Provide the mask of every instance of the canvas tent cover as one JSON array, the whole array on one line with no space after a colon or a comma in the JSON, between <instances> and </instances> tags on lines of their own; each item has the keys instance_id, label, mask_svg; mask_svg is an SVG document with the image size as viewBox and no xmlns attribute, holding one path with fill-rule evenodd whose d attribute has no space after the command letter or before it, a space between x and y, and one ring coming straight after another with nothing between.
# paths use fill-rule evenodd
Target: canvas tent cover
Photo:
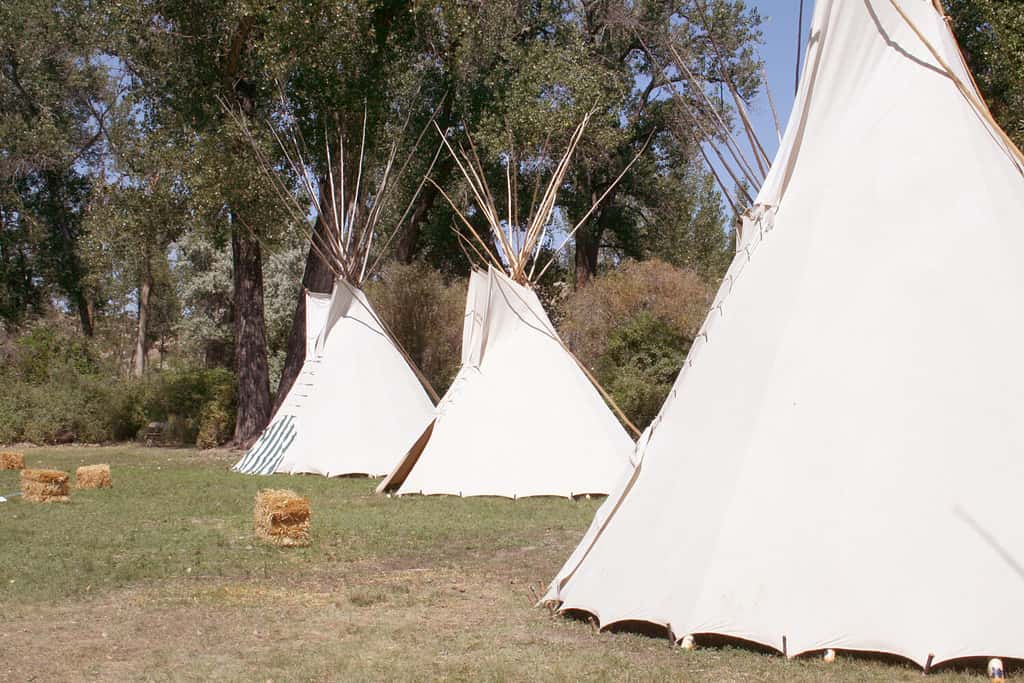
<instances>
[{"instance_id":1,"label":"canvas tent cover","mask_svg":"<svg viewBox=\"0 0 1024 683\"><path fill-rule=\"evenodd\" d=\"M463 333L462 368L438 406L426 432L379 490L407 493L524 497L542 495L567 496L608 492L628 467L634 444L560 340L535 293L492 267L488 271L471 274Z\"/></svg>"},{"instance_id":2,"label":"canvas tent cover","mask_svg":"<svg viewBox=\"0 0 1024 683\"><path fill-rule=\"evenodd\" d=\"M310 473L332 476L355 474L382 476L390 471L433 414L434 406L409 365L386 332L363 292L338 278L331 296L307 294L307 357L299 375L271 423L234 470L254 474L289 473Z\"/></svg>"},{"instance_id":3,"label":"canvas tent cover","mask_svg":"<svg viewBox=\"0 0 1024 683\"><path fill-rule=\"evenodd\" d=\"M955 83L972 84L952 35L931 0L896 0L911 24L886 0L818 0L797 102L772 170L744 227L740 248L670 397L641 442L641 463L609 499L546 595L564 608L590 611L602 625L638 619L669 627L675 635L715 633L760 643L792 655L827 648L889 652L923 665L968 656L1024 657L1024 500L1019 493L1024 477L1024 313L1024 268L1024 178L1015 154ZM952 69L953 77L914 31L912 23Z\"/></svg>"}]
</instances>

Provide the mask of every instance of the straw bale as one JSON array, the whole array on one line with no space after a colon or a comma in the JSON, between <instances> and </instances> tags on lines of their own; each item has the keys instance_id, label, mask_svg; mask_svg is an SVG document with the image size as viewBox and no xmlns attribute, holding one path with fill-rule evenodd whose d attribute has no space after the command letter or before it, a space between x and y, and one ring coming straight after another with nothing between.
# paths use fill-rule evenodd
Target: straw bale
<instances>
[{"instance_id":1,"label":"straw bale","mask_svg":"<svg viewBox=\"0 0 1024 683\"><path fill-rule=\"evenodd\" d=\"M62 471L39 469L23 469L21 473L21 490L23 499L32 502L67 502L69 490L69 475Z\"/></svg>"},{"instance_id":2,"label":"straw bale","mask_svg":"<svg viewBox=\"0 0 1024 683\"><path fill-rule=\"evenodd\" d=\"M255 498L254 515L255 534L260 540L279 546L305 546L310 542L309 529L310 510L309 501L290 490L280 490L268 489L259 491Z\"/></svg>"},{"instance_id":3,"label":"straw bale","mask_svg":"<svg viewBox=\"0 0 1024 683\"><path fill-rule=\"evenodd\" d=\"M79 467L76 471L76 489L88 489L111 488L112 482L109 464L97 464L95 465L88 465Z\"/></svg>"},{"instance_id":4,"label":"straw bale","mask_svg":"<svg viewBox=\"0 0 1024 683\"><path fill-rule=\"evenodd\" d=\"M0 452L0 470L22 470L25 466L24 454L17 452Z\"/></svg>"}]
</instances>

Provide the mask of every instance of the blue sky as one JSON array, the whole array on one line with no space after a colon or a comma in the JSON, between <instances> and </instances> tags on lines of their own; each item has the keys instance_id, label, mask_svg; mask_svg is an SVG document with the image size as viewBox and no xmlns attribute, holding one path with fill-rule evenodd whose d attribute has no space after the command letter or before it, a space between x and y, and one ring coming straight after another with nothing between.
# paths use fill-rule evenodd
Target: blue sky
<instances>
[{"instance_id":1,"label":"blue sky","mask_svg":"<svg viewBox=\"0 0 1024 683\"><path fill-rule=\"evenodd\" d=\"M765 44L761 47L761 54L766 64L769 85L779 114L780 124L784 130L791 110L794 97L794 82L797 53L797 34L800 0L749 0L750 4L758 9L764 19L762 29ZM773 155L779 146L772 115L766 98L762 95L758 99L751 112L759 136L769 155ZM801 55L806 42L814 1L804 0L804 10Z\"/></svg>"}]
</instances>

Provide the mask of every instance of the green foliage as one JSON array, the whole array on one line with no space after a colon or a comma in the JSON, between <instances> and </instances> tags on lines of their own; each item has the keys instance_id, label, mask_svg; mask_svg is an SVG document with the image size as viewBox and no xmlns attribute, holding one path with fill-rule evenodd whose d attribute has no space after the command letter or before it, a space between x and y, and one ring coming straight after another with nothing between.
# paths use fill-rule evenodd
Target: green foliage
<instances>
[{"instance_id":1,"label":"green foliage","mask_svg":"<svg viewBox=\"0 0 1024 683\"><path fill-rule=\"evenodd\" d=\"M52 379L40 384L4 380L5 391L10 391L18 400L5 403L0 412L0 442L62 443L73 442L95 443L128 439L137 431L138 421L134 412L132 387L126 381L112 382L107 378L94 375L67 374L59 379Z\"/></svg>"},{"instance_id":2,"label":"green foliage","mask_svg":"<svg viewBox=\"0 0 1024 683\"><path fill-rule=\"evenodd\" d=\"M410 356L439 394L443 394L458 371L466 291L466 284L461 281L448 284L437 271L422 263L407 265L391 263L384 268L378 280L368 283L367 294L375 309Z\"/></svg>"},{"instance_id":3,"label":"green foliage","mask_svg":"<svg viewBox=\"0 0 1024 683\"><path fill-rule=\"evenodd\" d=\"M650 205L641 218L639 228L647 256L665 261L675 266L696 271L710 282L715 283L722 277L732 260L735 251L732 231L723 229L726 219L714 181L697 162L677 165L655 181L656 191L663 197L664 201Z\"/></svg>"},{"instance_id":4,"label":"green foliage","mask_svg":"<svg viewBox=\"0 0 1024 683\"><path fill-rule=\"evenodd\" d=\"M183 236L173 247L179 258L172 273L175 284L175 295L185 313L175 320L174 334L182 354L196 363L210 367L234 368L233 339L233 308L231 255L229 246L207 236L193 233ZM289 242L265 256L264 311L266 320L268 352L271 366L271 386L277 385L287 348L287 343L300 285L306 247L301 243L294 245Z\"/></svg>"},{"instance_id":5,"label":"green foliage","mask_svg":"<svg viewBox=\"0 0 1024 683\"><path fill-rule=\"evenodd\" d=\"M92 343L53 324L37 324L12 342L0 361L0 380L11 399L0 404L0 442L9 443L23 441L46 443L76 441L99 442L129 438L138 428L138 419L134 412L135 389L124 380L112 378L106 374Z\"/></svg>"},{"instance_id":6,"label":"green foliage","mask_svg":"<svg viewBox=\"0 0 1024 683\"><path fill-rule=\"evenodd\" d=\"M1024 4L1017 0L944 0L944 4L952 20L953 29L966 57L969 66L995 118L1017 144L1024 147Z\"/></svg>"},{"instance_id":7,"label":"green foliage","mask_svg":"<svg viewBox=\"0 0 1024 683\"><path fill-rule=\"evenodd\" d=\"M8 344L0 360L0 382L12 400L0 403L0 443L61 443L74 441L97 443L132 439L151 421L166 423L165 436L169 442L192 445L201 432L206 445L219 445L228 439L234 418L234 376L229 370L186 367L151 373L143 380L130 380L109 365L98 348L98 342L84 339L51 321L47 324L37 324Z\"/></svg>"},{"instance_id":8,"label":"green foliage","mask_svg":"<svg viewBox=\"0 0 1024 683\"><path fill-rule=\"evenodd\" d=\"M19 324L28 314L45 312L50 297L61 299L67 308L80 314L84 333L92 334L92 301L84 279L87 272L75 248L81 233L82 210L89 195L96 168L107 151L96 122L104 119L107 106L116 99L113 77L96 58L100 52L99 16L85 0L56 3L46 0L23 0L0 3L0 317Z\"/></svg>"},{"instance_id":9,"label":"green foliage","mask_svg":"<svg viewBox=\"0 0 1024 683\"><path fill-rule=\"evenodd\" d=\"M663 319L656 318L647 310L640 312L613 331L609 338L606 352L600 359L597 373L606 388L620 407L635 423L646 425L654 418L665 399L684 360L691 341Z\"/></svg>"},{"instance_id":10,"label":"green foliage","mask_svg":"<svg viewBox=\"0 0 1024 683\"><path fill-rule=\"evenodd\" d=\"M278 249L265 260L264 303L264 311L267 329L267 341L270 369L270 386L277 387L286 358L288 338L291 330L297 298L301 290L301 281L306 253L308 249L305 244L300 243L292 247Z\"/></svg>"},{"instance_id":11,"label":"green foliage","mask_svg":"<svg viewBox=\"0 0 1024 683\"><path fill-rule=\"evenodd\" d=\"M214 448L227 442L231 437L234 426L234 415L223 403L212 401L204 405L200 412L199 419L199 428L195 443L198 448L205 449Z\"/></svg>"},{"instance_id":12,"label":"green foliage","mask_svg":"<svg viewBox=\"0 0 1024 683\"><path fill-rule=\"evenodd\" d=\"M11 354L6 360L10 373L19 380L31 383L43 383L68 371L77 375L95 375L98 370L96 358L88 341L80 337L61 332L58 327L44 324L37 324L15 340Z\"/></svg>"},{"instance_id":13,"label":"green foliage","mask_svg":"<svg viewBox=\"0 0 1024 683\"><path fill-rule=\"evenodd\" d=\"M234 424L235 396L234 374L223 368L206 369L193 367L181 367L158 373L153 373L143 382L144 392L140 402L142 412L147 422L154 421L166 424L163 442L178 445L189 445L196 444L206 448L223 444L230 436Z\"/></svg>"},{"instance_id":14,"label":"green foliage","mask_svg":"<svg viewBox=\"0 0 1024 683\"><path fill-rule=\"evenodd\" d=\"M704 316L712 294L712 285L692 270L678 268L657 259L639 262L628 262L616 269L600 275L587 285L569 295L562 306L562 319L559 330L566 342L577 356L592 372L634 424L642 428L655 416L668 393Z\"/></svg>"}]
</instances>

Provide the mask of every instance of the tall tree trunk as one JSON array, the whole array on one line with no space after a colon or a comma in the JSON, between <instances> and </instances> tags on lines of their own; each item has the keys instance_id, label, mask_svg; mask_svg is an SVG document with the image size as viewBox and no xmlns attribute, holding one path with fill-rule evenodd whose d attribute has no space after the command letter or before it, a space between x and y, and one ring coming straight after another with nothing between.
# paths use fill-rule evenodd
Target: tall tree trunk
<instances>
[{"instance_id":1,"label":"tall tree trunk","mask_svg":"<svg viewBox=\"0 0 1024 683\"><path fill-rule=\"evenodd\" d=\"M398 228L402 230L396 241L396 258L399 262L407 264L412 263L420 249L420 236L432 210L441 194L434 184L426 183L422 189L407 224ZM454 164L450 155L445 154L435 165L431 176L439 186L443 186L447 184L454 169ZM445 102L445 107L449 107L450 98Z\"/></svg>"},{"instance_id":2,"label":"tall tree trunk","mask_svg":"<svg viewBox=\"0 0 1024 683\"><path fill-rule=\"evenodd\" d=\"M592 216L589 221L578 230L575 236L575 289L586 285L597 273L598 263L601 241L606 231L612 229L611 221L616 220L616 213L610 209L616 198L618 187L614 187L605 195L602 203ZM607 191L607 185L594 188L591 192L591 203L595 202ZM589 185L590 178L589 173L587 179Z\"/></svg>"},{"instance_id":3,"label":"tall tree trunk","mask_svg":"<svg viewBox=\"0 0 1024 683\"><path fill-rule=\"evenodd\" d=\"M428 215L436 200L438 193L437 189L432 185L427 185L422 191L407 225L397 239L396 252L396 259L402 263L409 264L414 260L419 250L419 238Z\"/></svg>"},{"instance_id":4,"label":"tall tree trunk","mask_svg":"<svg viewBox=\"0 0 1024 683\"><path fill-rule=\"evenodd\" d=\"M264 312L262 260L258 239L233 215L231 224L234 279L234 311L235 355L238 394L234 443L246 447L267 424L271 413L266 335Z\"/></svg>"},{"instance_id":5,"label":"tall tree trunk","mask_svg":"<svg viewBox=\"0 0 1024 683\"><path fill-rule=\"evenodd\" d=\"M94 304L85 291L83 282L86 274L85 267L76 249L79 235L78 217L70 206L74 199L67 196L73 191L69 189L70 180L67 175L51 170L43 173L46 196L42 218L50 224L49 245L52 275L78 313L83 334L88 337L94 336Z\"/></svg>"},{"instance_id":6,"label":"tall tree trunk","mask_svg":"<svg viewBox=\"0 0 1024 683\"><path fill-rule=\"evenodd\" d=\"M278 409L300 372L305 359L306 343L306 300L305 291L324 293L329 293L333 285L333 275L327 265L311 245L307 253L302 283L303 289L299 291L293 321L287 343L286 358L274 400L273 411ZM322 219L318 219L314 228L319 236L323 236L323 226ZM328 206L322 202L320 206Z\"/></svg>"},{"instance_id":7,"label":"tall tree trunk","mask_svg":"<svg viewBox=\"0 0 1024 683\"><path fill-rule=\"evenodd\" d=\"M94 336L94 303L80 290L74 293L75 306L79 315L81 328L84 335L90 338Z\"/></svg>"},{"instance_id":8,"label":"tall tree trunk","mask_svg":"<svg viewBox=\"0 0 1024 683\"><path fill-rule=\"evenodd\" d=\"M575 285L577 289L585 285L596 275L601 236L599 232L599 224L596 220L587 225L581 226L575 236L575 257L574 261L575 275Z\"/></svg>"},{"instance_id":9,"label":"tall tree trunk","mask_svg":"<svg viewBox=\"0 0 1024 683\"><path fill-rule=\"evenodd\" d=\"M137 333L135 347L132 359L132 374L137 378L142 378L146 367L148 347L148 323L150 296L153 283L149 272L146 268L139 287L138 300L138 312Z\"/></svg>"},{"instance_id":10,"label":"tall tree trunk","mask_svg":"<svg viewBox=\"0 0 1024 683\"><path fill-rule=\"evenodd\" d=\"M439 198L440 193L436 185L444 186L448 184L454 169L454 161L450 155L443 154L430 173L436 184L428 183L423 186L407 225L397 227L404 231L398 237L396 247L396 258L400 263L411 264L420 250L420 236L431 211ZM453 97L447 96L442 104L435 123L444 131L452 124ZM449 89L451 83L446 79Z\"/></svg>"}]
</instances>

